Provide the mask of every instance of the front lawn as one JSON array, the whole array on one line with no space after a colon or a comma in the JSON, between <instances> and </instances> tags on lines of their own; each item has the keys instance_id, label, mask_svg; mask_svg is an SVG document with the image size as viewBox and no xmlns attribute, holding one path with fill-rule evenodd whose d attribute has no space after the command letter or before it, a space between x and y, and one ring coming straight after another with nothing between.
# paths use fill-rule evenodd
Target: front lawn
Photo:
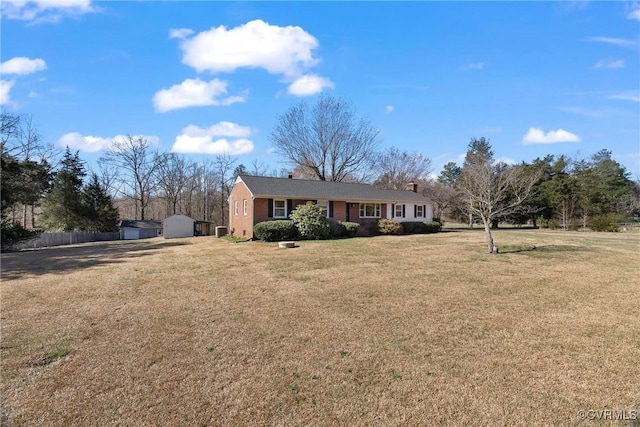
<instances>
[{"instance_id":1,"label":"front lawn","mask_svg":"<svg viewBox=\"0 0 640 427\"><path fill-rule=\"evenodd\" d=\"M123 241L2 254L1 312L2 410L4 425L301 425L552 425L581 423L579 410L640 410L640 281L639 258L640 238L637 234L553 233L534 230L496 230L496 245L521 249L495 255L485 254L484 234L472 231L450 231L428 235L391 236L300 242L294 249L277 249L277 243L245 242L238 244L210 237L166 240Z\"/></svg>"}]
</instances>

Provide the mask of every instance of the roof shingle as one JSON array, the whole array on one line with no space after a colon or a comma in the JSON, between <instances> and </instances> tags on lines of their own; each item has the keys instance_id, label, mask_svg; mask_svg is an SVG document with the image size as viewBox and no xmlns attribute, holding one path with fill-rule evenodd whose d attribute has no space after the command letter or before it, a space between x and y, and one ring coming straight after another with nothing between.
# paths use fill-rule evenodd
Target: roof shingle
<instances>
[{"instance_id":1,"label":"roof shingle","mask_svg":"<svg viewBox=\"0 0 640 427\"><path fill-rule=\"evenodd\" d=\"M418 193L406 190L388 190L376 188L369 184L336 182L327 181L281 178L241 175L237 178L242 180L254 196L262 198L273 197L279 197L295 199L317 199L340 200L355 202L364 201L396 203L400 202L413 203L430 203L429 199Z\"/></svg>"}]
</instances>

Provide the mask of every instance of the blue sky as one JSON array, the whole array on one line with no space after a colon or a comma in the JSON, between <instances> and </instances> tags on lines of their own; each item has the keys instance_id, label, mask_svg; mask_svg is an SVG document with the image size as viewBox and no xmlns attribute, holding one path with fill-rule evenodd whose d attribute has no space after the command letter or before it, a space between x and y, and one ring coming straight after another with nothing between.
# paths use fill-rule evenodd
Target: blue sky
<instances>
[{"instance_id":1,"label":"blue sky","mask_svg":"<svg viewBox=\"0 0 640 427\"><path fill-rule=\"evenodd\" d=\"M321 90L351 101L358 115L367 117L382 133L382 146L423 153L431 158L436 175L447 161L461 162L471 137L489 137L497 158L519 162L550 154L584 158L607 147L635 178L640 178L640 2L183 2L59 0L2 0L0 103L7 112L30 114L45 140L77 150L90 167L116 137L127 134L148 136L163 151L179 151L200 162L226 151L248 166L255 160L276 169L287 168L286 160L273 150L268 137L279 115L303 99L312 104Z\"/></svg>"}]
</instances>

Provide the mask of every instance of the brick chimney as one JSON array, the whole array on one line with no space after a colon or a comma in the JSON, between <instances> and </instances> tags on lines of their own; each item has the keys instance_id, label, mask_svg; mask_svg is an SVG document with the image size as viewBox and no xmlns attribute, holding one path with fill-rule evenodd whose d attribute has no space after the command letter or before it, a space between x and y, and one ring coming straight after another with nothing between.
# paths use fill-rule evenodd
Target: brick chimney
<instances>
[{"instance_id":1,"label":"brick chimney","mask_svg":"<svg viewBox=\"0 0 640 427\"><path fill-rule=\"evenodd\" d=\"M410 183L407 183L406 190L409 191L416 192L417 194L417 187L418 187L417 183L412 182L408 182Z\"/></svg>"}]
</instances>

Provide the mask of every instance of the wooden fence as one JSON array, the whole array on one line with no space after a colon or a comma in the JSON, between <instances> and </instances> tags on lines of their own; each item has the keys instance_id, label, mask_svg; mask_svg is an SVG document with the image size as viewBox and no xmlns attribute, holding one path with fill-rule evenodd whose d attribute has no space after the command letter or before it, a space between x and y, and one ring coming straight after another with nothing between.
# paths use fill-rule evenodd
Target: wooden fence
<instances>
[{"instance_id":1,"label":"wooden fence","mask_svg":"<svg viewBox=\"0 0 640 427\"><path fill-rule=\"evenodd\" d=\"M100 241L107 241L120 240L120 232L60 232L56 233L42 233L33 239L17 243L13 246L13 250L17 250L33 248L38 248L67 245Z\"/></svg>"}]
</instances>

